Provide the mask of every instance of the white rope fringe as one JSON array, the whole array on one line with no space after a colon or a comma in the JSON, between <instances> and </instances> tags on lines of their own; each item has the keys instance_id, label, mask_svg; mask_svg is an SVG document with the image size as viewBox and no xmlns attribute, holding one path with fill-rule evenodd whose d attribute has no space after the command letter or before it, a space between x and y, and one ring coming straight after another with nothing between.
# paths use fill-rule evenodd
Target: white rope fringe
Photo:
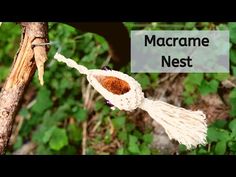
<instances>
[{"instance_id":1,"label":"white rope fringe","mask_svg":"<svg viewBox=\"0 0 236 177\"><path fill-rule=\"evenodd\" d=\"M166 132L170 139L175 139L180 143L186 145L187 149L189 149L193 146L195 147L199 144L206 144L206 135L207 131L206 118L205 114L201 111L191 111L183 108L177 107L161 101L153 101L146 98L142 105L140 105L140 108L147 111L152 118L157 122L163 126L166 131Z\"/></svg>"},{"instance_id":2,"label":"white rope fringe","mask_svg":"<svg viewBox=\"0 0 236 177\"><path fill-rule=\"evenodd\" d=\"M148 112L151 117L157 122L164 127L165 130L170 139L175 139L180 143L185 145L189 149L195 147L200 144L204 145L206 142L207 127L205 114L201 111L193 111L171 105L167 103L160 101L153 101L144 97L144 94L140 85L136 80L126 74L118 71L110 70L106 71L97 69L89 70L85 67L76 63L76 62L71 59L67 59L62 55L56 52L54 58L60 62L66 63L69 67L77 69L80 73L86 75L89 82L104 98L108 100L116 107L121 110L132 111L136 109L136 108L140 108ZM119 79L129 84L130 89L126 93L120 94L115 94L110 91L101 84L98 79L100 77L104 77L102 78L110 77Z\"/></svg>"}]
</instances>

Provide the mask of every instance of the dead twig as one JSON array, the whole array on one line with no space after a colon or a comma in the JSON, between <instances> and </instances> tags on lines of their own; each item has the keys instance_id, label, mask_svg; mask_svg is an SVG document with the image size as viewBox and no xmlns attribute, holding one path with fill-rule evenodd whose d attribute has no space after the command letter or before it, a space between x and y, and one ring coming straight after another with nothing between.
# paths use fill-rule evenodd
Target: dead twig
<instances>
[{"instance_id":1,"label":"dead twig","mask_svg":"<svg viewBox=\"0 0 236 177\"><path fill-rule=\"evenodd\" d=\"M36 144L31 142L24 144L21 148L14 152L13 151L13 155L33 155L33 151L36 147Z\"/></svg>"},{"instance_id":2,"label":"dead twig","mask_svg":"<svg viewBox=\"0 0 236 177\"><path fill-rule=\"evenodd\" d=\"M97 92L93 89L92 88L90 84L86 84L86 81L84 77L82 80L82 95L84 102L84 108L88 110L88 113L92 112L91 111L92 106L92 102L91 99L92 101L95 94ZM87 139L87 131L88 123L86 119L82 124L82 131L83 129L82 134L82 155L86 155Z\"/></svg>"}]
</instances>

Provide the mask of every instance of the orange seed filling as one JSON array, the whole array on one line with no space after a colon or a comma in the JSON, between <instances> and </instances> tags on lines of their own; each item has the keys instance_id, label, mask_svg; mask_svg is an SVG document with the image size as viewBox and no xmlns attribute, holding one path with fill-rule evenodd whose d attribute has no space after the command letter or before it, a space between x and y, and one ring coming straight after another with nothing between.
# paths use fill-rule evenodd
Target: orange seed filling
<instances>
[{"instance_id":1,"label":"orange seed filling","mask_svg":"<svg viewBox=\"0 0 236 177\"><path fill-rule=\"evenodd\" d=\"M121 95L128 92L130 89L130 87L128 83L127 82L116 77L110 76L95 76L95 77L101 85L109 91L113 93L114 94Z\"/></svg>"}]
</instances>

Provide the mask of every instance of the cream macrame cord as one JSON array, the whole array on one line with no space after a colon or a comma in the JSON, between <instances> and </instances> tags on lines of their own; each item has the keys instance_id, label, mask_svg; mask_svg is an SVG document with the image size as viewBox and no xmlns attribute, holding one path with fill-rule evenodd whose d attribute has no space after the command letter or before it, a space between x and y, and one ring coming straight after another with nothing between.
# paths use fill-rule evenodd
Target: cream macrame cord
<instances>
[{"instance_id":1,"label":"cream macrame cord","mask_svg":"<svg viewBox=\"0 0 236 177\"><path fill-rule=\"evenodd\" d=\"M57 61L66 63L69 67L77 69L81 74L87 75L87 79L90 84L106 99L110 101L114 106L121 110L130 111L140 108L148 112L151 117L158 123L163 126L169 138L177 140L180 143L185 145L189 149L196 146L200 144L206 144L206 137L207 129L206 118L205 114L201 111L193 111L171 105L167 103L160 101L154 101L144 97L141 86L136 80L128 75L118 71L111 70L103 71L105 70L94 69L88 70L85 66L79 65L73 60L65 57L57 52L54 57ZM121 82L116 85L126 85L124 93L114 93L108 90L113 88L105 88L103 84L104 80L109 80L107 79L113 80L112 83L117 82Z\"/></svg>"}]
</instances>

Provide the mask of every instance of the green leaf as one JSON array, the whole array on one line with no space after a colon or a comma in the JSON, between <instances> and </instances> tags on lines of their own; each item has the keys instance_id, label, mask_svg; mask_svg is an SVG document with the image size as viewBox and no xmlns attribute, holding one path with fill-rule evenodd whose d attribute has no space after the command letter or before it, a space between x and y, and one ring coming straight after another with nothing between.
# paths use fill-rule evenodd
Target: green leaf
<instances>
[{"instance_id":1,"label":"green leaf","mask_svg":"<svg viewBox=\"0 0 236 177\"><path fill-rule=\"evenodd\" d=\"M231 107L230 114L232 117L236 116L236 103L235 105L236 99L233 99L229 101L231 102Z\"/></svg>"},{"instance_id":2,"label":"green leaf","mask_svg":"<svg viewBox=\"0 0 236 177\"><path fill-rule=\"evenodd\" d=\"M236 98L236 88L235 88L230 92L229 97L231 99L232 99Z\"/></svg>"},{"instance_id":3,"label":"green leaf","mask_svg":"<svg viewBox=\"0 0 236 177\"><path fill-rule=\"evenodd\" d=\"M199 155L207 155L208 154L207 150L203 149L205 148L200 148L197 153Z\"/></svg>"},{"instance_id":4,"label":"green leaf","mask_svg":"<svg viewBox=\"0 0 236 177\"><path fill-rule=\"evenodd\" d=\"M185 25L185 29L190 30L194 28L196 24L196 22L186 22Z\"/></svg>"},{"instance_id":5,"label":"green leaf","mask_svg":"<svg viewBox=\"0 0 236 177\"><path fill-rule=\"evenodd\" d=\"M95 104L95 111L97 111L101 110L104 105L104 102L100 101L97 101Z\"/></svg>"},{"instance_id":6,"label":"green leaf","mask_svg":"<svg viewBox=\"0 0 236 177\"><path fill-rule=\"evenodd\" d=\"M226 151L226 142L224 141L221 141L217 142L217 143L215 147L215 154L218 155L224 155Z\"/></svg>"},{"instance_id":7,"label":"green leaf","mask_svg":"<svg viewBox=\"0 0 236 177\"><path fill-rule=\"evenodd\" d=\"M128 149L130 153L135 154L139 154L140 152L138 144L137 140L138 141L137 137L132 135L129 135L129 140Z\"/></svg>"},{"instance_id":8,"label":"green leaf","mask_svg":"<svg viewBox=\"0 0 236 177\"><path fill-rule=\"evenodd\" d=\"M108 115L111 111L110 107L109 107L106 105L104 105L102 111L101 112L101 116L104 117Z\"/></svg>"},{"instance_id":9,"label":"green leaf","mask_svg":"<svg viewBox=\"0 0 236 177\"><path fill-rule=\"evenodd\" d=\"M36 149L36 155L52 155L53 154L49 147L44 145L45 144L39 144Z\"/></svg>"},{"instance_id":10,"label":"green leaf","mask_svg":"<svg viewBox=\"0 0 236 177\"><path fill-rule=\"evenodd\" d=\"M147 89L150 85L150 80L148 76L146 75L148 74L140 73L138 74L136 74L135 78L141 85L143 89Z\"/></svg>"},{"instance_id":11,"label":"green leaf","mask_svg":"<svg viewBox=\"0 0 236 177\"><path fill-rule=\"evenodd\" d=\"M107 130L104 137L104 143L106 144L110 144L111 142L111 135L109 130Z\"/></svg>"},{"instance_id":12,"label":"green leaf","mask_svg":"<svg viewBox=\"0 0 236 177\"><path fill-rule=\"evenodd\" d=\"M77 148L74 146L67 146L63 148L59 153L61 155L73 155L77 154Z\"/></svg>"},{"instance_id":13,"label":"green leaf","mask_svg":"<svg viewBox=\"0 0 236 177\"><path fill-rule=\"evenodd\" d=\"M188 148L184 145L182 144L179 144L178 149L179 153L184 153L187 149Z\"/></svg>"},{"instance_id":14,"label":"green leaf","mask_svg":"<svg viewBox=\"0 0 236 177\"><path fill-rule=\"evenodd\" d=\"M236 142L230 142L229 141L228 146L230 149L230 150L235 152L236 150Z\"/></svg>"},{"instance_id":15,"label":"green leaf","mask_svg":"<svg viewBox=\"0 0 236 177\"><path fill-rule=\"evenodd\" d=\"M193 100L195 99L190 96L189 96L184 99L184 103L187 105L189 105L193 104L195 100Z\"/></svg>"},{"instance_id":16,"label":"green leaf","mask_svg":"<svg viewBox=\"0 0 236 177\"><path fill-rule=\"evenodd\" d=\"M49 142L49 146L52 150L56 150L57 151L61 149L68 144L68 140L65 129L57 128L55 128L52 134Z\"/></svg>"},{"instance_id":17,"label":"green leaf","mask_svg":"<svg viewBox=\"0 0 236 177\"><path fill-rule=\"evenodd\" d=\"M200 84L199 90L202 95L206 95L210 93L216 93L219 85L219 82L216 80L212 80L209 82L205 80L204 79L201 85Z\"/></svg>"},{"instance_id":18,"label":"green leaf","mask_svg":"<svg viewBox=\"0 0 236 177\"><path fill-rule=\"evenodd\" d=\"M229 99L231 107L230 114L232 116L236 116L236 103L235 105L236 101L236 88L235 88L230 92L229 97Z\"/></svg>"},{"instance_id":19,"label":"green leaf","mask_svg":"<svg viewBox=\"0 0 236 177\"><path fill-rule=\"evenodd\" d=\"M50 111L47 111L44 115L42 119L43 119L43 123L44 125L49 127L53 126L59 122L59 121L63 121L64 120L69 116L66 112L70 108L68 104L65 104L57 108L56 113L55 111L52 115Z\"/></svg>"},{"instance_id":20,"label":"green leaf","mask_svg":"<svg viewBox=\"0 0 236 177\"><path fill-rule=\"evenodd\" d=\"M109 48L107 41L104 39L105 38L101 36L96 34L93 34L95 38L95 40L101 44L102 48L101 52L102 51L103 52L108 50Z\"/></svg>"},{"instance_id":21,"label":"green leaf","mask_svg":"<svg viewBox=\"0 0 236 177\"><path fill-rule=\"evenodd\" d=\"M236 49L233 49L233 47L230 51L230 59L232 63L232 64L236 64Z\"/></svg>"},{"instance_id":22,"label":"green leaf","mask_svg":"<svg viewBox=\"0 0 236 177\"><path fill-rule=\"evenodd\" d=\"M19 112L19 116L20 115L26 119L29 119L30 117L30 115L29 110L23 107L22 107Z\"/></svg>"},{"instance_id":23,"label":"green leaf","mask_svg":"<svg viewBox=\"0 0 236 177\"><path fill-rule=\"evenodd\" d=\"M150 73L149 72L150 76L152 82L156 82L158 79L159 73Z\"/></svg>"},{"instance_id":24,"label":"green leaf","mask_svg":"<svg viewBox=\"0 0 236 177\"><path fill-rule=\"evenodd\" d=\"M59 109L55 110L57 111L53 113L50 118L54 123L60 121L65 120L67 117L68 116L67 111L71 110L70 109L69 103L68 103L66 104L65 104L57 108Z\"/></svg>"},{"instance_id":25,"label":"green leaf","mask_svg":"<svg viewBox=\"0 0 236 177\"><path fill-rule=\"evenodd\" d=\"M149 148L146 144L142 144L140 148L140 154L143 155L150 155L151 153L151 152Z\"/></svg>"},{"instance_id":26,"label":"green leaf","mask_svg":"<svg viewBox=\"0 0 236 177\"><path fill-rule=\"evenodd\" d=\"M80 108L79 107L78 112L77 110L74 114L75 118L79 121L77 122L82 122L86 120L88 117L88 111L86 109Z\"/></svg>"},{"instance_id":27,"label":"green leaf","mask_svg":"<svg viewBox=\"0 0 236 177\"><path fill-rule=\"evenodd\" d=\"M117 130L124 127L125 125L126 118L123 116L119 116L121 117L117 117L113 119L112 120L113 125Z\"/></svg>"},{"instance_id":28,"label":"green leaf","mask_svg":"<svg viewBox=\"0 0 236 177\"><path fill-rule=\"evenodd\" d=\"M221 81L226 80L229 76L229 74L227 73L214 73L213 76L213 78L219 81Z\"/></svg>"},{"instance_id":29,"label":"green leaf","mask_svg":"<svg viewBox=\"0 0 236 177\"><path fill-rule=\"evenodd\" d=\"M20 148L23 144L23 140L22 136L18 135L15 143L13 146L13 149L16 150Z\"/></svg>"},{"instance_id":30,"label":"green leaf","mask_svg":"<svg viewBox=\"0 0 236 177\"><path fill-rule=\"evenodd\" d=\"M43 139L43 143L47 143L50 139L54 130L56 127L54 127L56 126L52 127L44 133Z\"/></svg>"},{"instance_id":31,"label":"green leaf","mask_svg":"<svg viewBox=\"0 0 236 177\"><path fill-rule=\"evenodd\" d=\"M139 130L135 129L133 132L133 135L137 137L138 139L142 139L142 134Z\"/></svg>"},{"instance_id":32,"label":"green leaf","mask_svg":"<svg viewBox=\"0 0 236 177\"><path fill-rule=\"evenodd\" d=\"M49 127L54 126L55 122L55 121L51 119L52 117L51 111L49 110L47 111L46 111L41 119L43 120L42 125L45 127Z\"/></svg>"},{"instance_id":33,"label":"green leaf","mask_svg":"<svg viewBox=\"0 0 236 177\"><path fill-rule=\"evenodd\" d=\"M120 140L124 142L126 142L128 138L128 135L126 131L119 131L118 134L119 141Z\"/></svg>"},{"instance_id":34,"label":"green leaf","mask_svg":"<svg viewBox=\"0 0 236 177\"><path fill-rule=\"evenodd\" d=\"M213 142L222 141L226 141L230 140L230 132L226 130L217 128L215 127L209 127L207 133L207 138L210 143Z\"/></svg>"},{"instance_id":35,"label":"green leaf","mask_svg":"<svg viewBox=\"0 0 236 177\"><path fill-rule=\"evenodd\" d=\"M55 78L51 80L51 87L55 89L56 90L60 89L59 88L59 83L58 79L55 79Z\"/></svg>"},{"instance_id":36,"label":"green leaf","mask_svg":"<svg viewBox=\"0 0 236 177\"><path fill-rule=\"evenodd\" d=\"M201 86L202 80L203 82L204 74L202 73L191 73L185 78L184 83L184 89L185 89L183 93L184 101L184 103L188 105L193 104L196 100L196 89L200 84Z\"/></svg>"},{"instance_id":37,"label":"green leaf","mask_svg":"<svg viewBox=\"0 0 236 177\"><path fill-rule=\"evenodd\" d=\"M216 27L220 30L228 30L228 26L225 24L220 24Z\"/></svg>"},{"instance_id":38,"label":"green leaf","mask_svg":"<svg viewBox=\"0 0 236 177\"><path fill-rule=\"evenodd\" d=\"M44 140L43 142L43 138L44 136L46 131L48 131L48 127L41 125L36 129L37 130L33 132L32 137L32 141L35 142L39 144L43 144Z\"/></svg>"},{"instance_id":39,"label":"green leaf","mask_svg":"<svg viewBox=\"0 0 236 177\"><path fill-rule=\"evenodd\" d=\"M72 86L73 82L69 80L71 80L71 78L67 78L63 77L59 82L58 89L57 87L56 93L58 97L60 97L65 93L66 89L72 88L73 84ZM69 75L68 77L70 77Z\"/></svg>"},{"instance_id":40,"label":"green leaf","mask_svg":"<svg viewBox=\"0 0 236 177\"><path fill-rule=\"evenodd\" d=\"M210 125L217 128L225 128L225 127L227 123L227 121L225 120L217 120L212 124Z\"/></svg>"},{"instance_id":41,"label":"green leaf","mask_svg":"<svg viewBox=\"0 0 236 177\"><path fill-rule=\"evenodd\" d=\"M201 85L202 81L204 77L204 74L202 73L189 73L185 80L184 81L185 84L190 83L190 84L199 85L197 86Z\"/></svg>"},{"instance_id":42,"label":"green leaf","mask_svg":"<svg viewBox=\"0 0 236 177\"><path fill-rule=\"evenodd\" d=\"M119 155L124 155L125 153L125 151L123 147L122 147L118 149L117 148L116 154Z\"/></svg>"},{"instance_id":43,"label":"green leaf","mask_svg":"<svg viewBox=\"0 0 236 177\"><path fill-rule=\"evenodd\" d=\"M1 66L0 67L0 83L5 80L9 72L10 68L9 67Z\"/></svg>"},{"instance_id":44,"label":"green leaf","mask_svg":"<svg viewBox=\"0 0 236 177\"><path fill-rule=\"evenodd\" d=\"M230 132L226 130L222 129L218 129L218 140L221 141L229 141L231 139L230 136Z\"/></svg>"},{"instance_id":45,"label":"green leaf","mask_svg":"<svg viewBox=\"0 0 236 177\"><path fill-rule=\"evenodd\" d=\"M186 93L190 93L194 92L195 88L196 88L194 84L190 83L185 83L185 89Z\"/></svg>"},{"instance_id":46,"label":"green leaf","mask_svg":"<svg viewBox=\"0 0 236 177\"><path fill-rule=\"evenodd\" d=\"M70 124L67 128L68 132L68 135L69 139L75 142L80 142L82 139L82 129L74 124Z\"/></svg>"},{"instance_id":47,"label":"green leaf","mask_svg":"<svg viewBox=\"0 0 236 177\"><path fill-rule=\"evenodd\" d=\"M132 123L128 123L127 122L126 127L127 132L130 132L135 129L135 125Z\"/></svg>"},{"instance_id":48,"label":"green leaf","mask_svg":"<svg viewBox=\"0 0 236 177\"><path fill-rule=\"evenodd\" d=\"M197 155L196 149L193 150L186 154L191 155Z\"/></svg>"},{"instance_id":49,"label":"green leaf","mask_svg":"<svg viewBox=\"0 0 236 177\"><path fill-rule=\"evenodd\" d=\"M236 136L236 119L232 120L229 124L229 128L232 132L233 136Z\"/></svg>"},{"instance_id":50,"label":"green leaf","mask_svg":"<svg viewBox=\"0 0 236 177\"><path fill-rule=\"evenodd\" d=\"M229 22L228 25L230 33L230 39L235 45L236 43L236 23L234 22Z\"/></svg>"},{"instance_id":51,"label":"green leaf","mask_svg":"<svg viewBox=\"0 0 236 177\"><path fill-rule=\"evenodd\" d=\"M89 146L86 150L86 155L95 155L96 154L94 150L90 147Z\"/></svg>"},{"instance_id":52,"label":"green leaf","mask_svg":"<svg viewBox=\"0 0 236 177\"><path fill-rule=\"evenodd\" d=\"M151 134L145 134L144 133L143 138L144 143L149 144L151 144L153 140L153 135Z\"/></svg>"},{"instance_id":53,"label":"green leaf","mask_svg":"<svg viewBox=\"0 0 236 177\"><path fill-rule=\"evenodd\" d=\"M235 66L231 66L233 74L233 76L236 76L236 67Z\"/></svg>"},{"instance_id":54,"label":"green leaf","mask_svg":"<svg viewBox=\"0 0 236 177\"><path fill-rule=\"evenodd\" d=\"M109 114L113 117L115 117L119 114L120 110L116 109L114 110Z\"/></svg>"},{"instance_id":55,"label":"green leaf","mask_svg":"<svg viewBox=\"0 0 236 177\"><path fill-rule=\"evenodd\" d=\"M51 108L53 104L50 98L50 91L48 90L44 87L42 87L39 91L37 96L36 99L36 103L33 105L32 110L33 112L37 113L41 114L39 113L44 113L44 111L50 108L50 106Z\"/></svg>"},{"instance_id":56,"label":"green leaf","mask_svg":"<svg viewBox=\"0 0 236 177\"><path fill-rule=\"evenodd\" d=\"M136 24L135 22L124 22L124 24L128 30L129 31L130 31L135 28Z\"/></svg>"}]
</instances>

